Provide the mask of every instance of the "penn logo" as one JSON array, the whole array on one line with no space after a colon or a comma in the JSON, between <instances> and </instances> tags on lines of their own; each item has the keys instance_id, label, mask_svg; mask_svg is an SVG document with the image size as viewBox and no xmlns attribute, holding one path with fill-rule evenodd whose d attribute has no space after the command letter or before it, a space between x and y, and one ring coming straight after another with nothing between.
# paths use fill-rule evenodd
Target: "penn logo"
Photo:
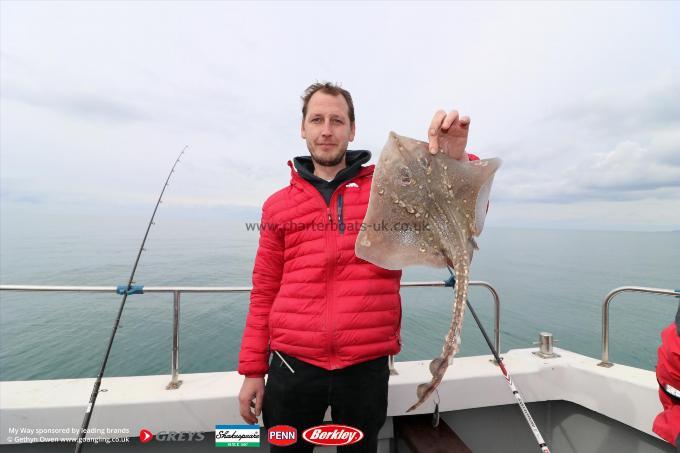
<instances>
[{"instance_id":1,"label":"penn logo","mask_svg":"<svg viewBox=\"0 0 680 453\"><path fill-rule=\"evenodd\" d=\"M277 425L268 429L268 439L269 443L274 445L283 447L291 445L297 442L297 429L291 426L285 425Z\"/></svg>"},{"instance_id":2,"label":"penn logo","mask_svg":"<svg viewBox=\"0 0 680 453\"><path fill-rule=\"evenodd\" d=\"M302 433L303 439L313 444L323 446L344 446L353 444L359 442L364 436L363 432L356 428L350 426L333 424L321 425L309 428Z\"/></svg>"},{"instance_id":3,"label":"penn logo","mask_svg":"<svg viewBox=\"0 0 680 453\"><path fill-rule=\"evenodd\" d=\"M146 443L150 442L153 438L153 435L149 430L145 429L141 429L139 434L139 438L141 443Z\"/></svg>"}]
</instances>

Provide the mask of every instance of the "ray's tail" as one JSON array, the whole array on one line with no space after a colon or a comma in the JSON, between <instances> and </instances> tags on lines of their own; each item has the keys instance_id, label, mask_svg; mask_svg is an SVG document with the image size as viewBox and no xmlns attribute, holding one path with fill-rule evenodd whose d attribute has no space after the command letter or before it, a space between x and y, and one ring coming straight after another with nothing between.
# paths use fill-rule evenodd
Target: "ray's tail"
<instances>
[{"instance_id":1,"label":"ray's tail","mask_svg":"<svg viewBox=\"0 0 680 453\"><path fill-rule=\"evenodd\" d=\"M431 382L420 384L417 388L417 392L418 401L409 408L407 412L414 410L429 398L439 385L448 367L452 364L454 356L458 352L460 343L460 336L462 328L467 296L469 279L467 269L467 264L460 266L455 266L454 271L456 280L455 289L455 297L453 303L453 313L451 325L444 343L441 355L431 361L429 367L432 377Z\"/></svg>"}]
</instances>

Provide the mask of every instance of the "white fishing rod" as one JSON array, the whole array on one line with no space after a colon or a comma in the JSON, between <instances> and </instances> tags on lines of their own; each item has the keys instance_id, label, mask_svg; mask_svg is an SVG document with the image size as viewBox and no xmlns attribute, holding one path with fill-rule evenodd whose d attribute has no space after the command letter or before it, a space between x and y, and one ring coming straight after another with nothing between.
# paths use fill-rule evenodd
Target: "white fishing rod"
<instances>
[{"instance_id":1,"label":"white fishing rod","mask_svg":"<svg viewBox=\"0 0 680 453\"><path fill-rule=\"evenodd\" d=\"M75 453L79 453L81 451L87 432L92 414L100 388L102 379L112 346L113 341L116 334L125 304L128 295L136 292L136 288L133 287L134 276L147 238L158 208L162 200L165 190L168 186L169 181L177 165L188 146L185 146L179 154L170 171L167 177L154 209L136 258L127 286L122 292L123 296L119 308L116 320L115 320L103 360L92 391L90 398L76 442Z\"/></svg>"},{"instance_id":2,"label":"white fishing rod","mask_svg":"<svg viewBox=\"0 0 680 453\"><path fill-rule=\"evenodd\" d=\"M542 453L551 453L530 413L519 391L513 382L499 355L486 332L479 319L470 302L466 298L466 304L482 334L493 355L521 410L533 434ZM456 282L452 269L448 267L451 277L445 284L453 288Z\"/></svg>"}]
</instances>

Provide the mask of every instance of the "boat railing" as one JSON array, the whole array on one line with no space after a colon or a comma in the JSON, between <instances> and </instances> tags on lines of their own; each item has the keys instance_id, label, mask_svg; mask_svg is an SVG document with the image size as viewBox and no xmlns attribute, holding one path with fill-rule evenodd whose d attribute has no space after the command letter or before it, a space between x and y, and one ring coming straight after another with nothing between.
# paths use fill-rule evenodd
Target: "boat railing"
<instances>
[{"instance_id":1,"label":"boat railing","mask_svg":"<svg viewBox=\"0 0 680 453\"><path fill-rule=\"evenodd\" d=\"M605 298L602 307L602 359L598 366L609 368L615 364L609 361L609 309L612 301L617 295L625 292L644 293L671 296L680 297L680 289L673 290L669 289L656 288L633 286L625 286L616 288L609 292Z\"/></svg>"},{"instance_id":2,"label":"boat railing","mask_svg":"<svg viewBox=\"0 0 680 453\"><path fill-rule=\"evenodd\" d=\"M150 286L144 286L140 293L171 293L173 297L173 326L171 364L171 380L166 389L177 389L181 384L179 377L179 356L180 352L179 331L181 295L185 293L248 293L252 290L252 286L232 287L220 287L160 286L156 287ZM83 292L106 293L117 293L122 288L109 286L47 286L25 285L0 285L0 291L35 292ZM496 350L500 352L500 300L497 290L487 282L481 281L470 281L469 286L477 286L485 288L491 293L494 303L494 341ZM440 281L418 281L416 282L401 282L401 288L426 287L446 287L448 282ZM394 360L391 356L389 362L393 371Z\"/></svg>"}]
</instances>

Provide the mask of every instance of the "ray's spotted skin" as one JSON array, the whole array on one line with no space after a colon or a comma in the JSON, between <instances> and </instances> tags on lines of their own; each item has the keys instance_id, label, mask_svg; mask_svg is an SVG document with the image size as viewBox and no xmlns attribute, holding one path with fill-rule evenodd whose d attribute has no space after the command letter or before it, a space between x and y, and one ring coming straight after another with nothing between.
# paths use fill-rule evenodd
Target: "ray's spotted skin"
<instances>
[{"instance_id":1,"label":"ray's spotted skin","mask_svg":"<svg viewBox=\"0 0 680 453\"><path fill-rule=\"evenodd\" d=\"M418 408L436 389L458 350L469 281L469 267L476 244L474 237L481 233L485 219L488 200L494 174L502 162L498 158L466 162L457 161L444 153L430 154L427 143L404 137L391 132L375 170L364 229L358 235L355 250L357 257L387 269L401 269L410 265L423 265L437 267L452 267L456 280L452 321L440 355L429 364L432 380L418 386L416 391L418 400L407 412Z\"/></svg>"}]
</instances>

